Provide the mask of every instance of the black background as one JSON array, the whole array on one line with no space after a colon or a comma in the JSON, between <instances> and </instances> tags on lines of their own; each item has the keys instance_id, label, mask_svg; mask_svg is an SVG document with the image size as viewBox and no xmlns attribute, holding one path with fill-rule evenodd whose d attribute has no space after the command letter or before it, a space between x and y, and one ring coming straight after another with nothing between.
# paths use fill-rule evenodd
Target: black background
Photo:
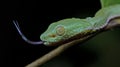
<instances>
[{"instance_id":1,"label":"black background","mask_svg":"<svg viewBox=\"0 0 120 67\"><path fill-rule=\"evenodd\" d=\"M76 17L85 18L88 16L94 16L94 15L100 8L100 4L99 0L87 0L81 1L83 0L75 1L76 0L70 1L60 1L62 0L51 1L43 0L45 1L29 0L21 0L11 1L12 0L8 1L1 2L1 10L0 8L1 20L0 24L1 26L1 44L0 48L1 54L0 53L1 57L2 60L0 60L3 66L0 66L1 67L11 66L12 67L23 67L43 55L55 48L56 47L49 47L42 45L32 45L27 43L23 41L16 30L16 29L12 22L13 20L17 20L19 23L22 31L26 36L28 38L31 40L36 41L41 40L39 39L40 35L41 34L42 34L52 22L58 21L62 19L67 18ZM68 57L72 58L76 55L80 56L74 51L77 51L76 46L75 48L71 48L64 52L63 55L70 56ZM81 64L81 66L87 64L86 62L92 62L89 60L94 60L89 57L86 59L85 60L86 56L90 55L89 53L81 52L84 56L82 60L78 59ZM76 59L74 58L74 62L76 63L74 67L80 63L77 64L77 57ZM74 54L74 55L71 55L71 51Z\"/></svg>"}]
</instances>

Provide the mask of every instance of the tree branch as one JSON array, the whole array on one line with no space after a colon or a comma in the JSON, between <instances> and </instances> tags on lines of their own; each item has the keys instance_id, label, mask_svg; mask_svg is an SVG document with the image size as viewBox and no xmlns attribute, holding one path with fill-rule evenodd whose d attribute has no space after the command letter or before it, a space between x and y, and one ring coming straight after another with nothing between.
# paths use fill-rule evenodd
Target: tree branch
<instances>
[{"instance_id":1,"label":"tree branch","mask_svg":"<svg viewBox=\"0 0 120 67\"><path fill-rule=\"evenodd\" d=\"M55 57L62 53L63 51L72 46L78 43L80 43L84 42L97 34L101 33L100 32L86 36L83 38L81 38L77 40L72 41L68 43L58 46L58 47L47 54L43 56L40 58L39 58L33 62L29 64L26 66L24 67L38 67L50 60ZM120 18L116 18L112 20L111 20L107 26L106 25L105 30L108 30L114 27L116 27L120 26Z\"/></svg>"},{"instance_id":2,"label":"tree branch","mask_svg":"<svg viewBox=\"0 0 120 67\"><path fill-rule=\"evenodd\" d=\"M29 64L26 66L24 67L36 67L40 66L51 59L57 56L63 52L63 51L72 46L76 44L81 42L81 43L89 38L93 36L94 35L90 35L88 36L87 36L81 39L75 40L65 44L61 45L47 54L42 57L39 58L35 61L30 64Z\"/></svg>"}]
</instances>

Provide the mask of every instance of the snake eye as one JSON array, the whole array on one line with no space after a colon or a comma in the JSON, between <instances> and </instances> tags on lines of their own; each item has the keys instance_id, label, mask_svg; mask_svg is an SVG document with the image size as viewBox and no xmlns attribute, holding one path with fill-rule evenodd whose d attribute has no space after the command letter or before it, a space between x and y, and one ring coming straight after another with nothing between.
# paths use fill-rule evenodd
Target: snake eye
<instances>
[{"instance_id":1,"label":"snake eye","mask_svg":"<svg viewBox=\"0 0 120 67\"><path fill-rule=\"evenodd\" d=\"M60 36L64 35L65 31L65 30L64 26L60 25L56 27L56 34Z\"/></svg>"}]
</instances>

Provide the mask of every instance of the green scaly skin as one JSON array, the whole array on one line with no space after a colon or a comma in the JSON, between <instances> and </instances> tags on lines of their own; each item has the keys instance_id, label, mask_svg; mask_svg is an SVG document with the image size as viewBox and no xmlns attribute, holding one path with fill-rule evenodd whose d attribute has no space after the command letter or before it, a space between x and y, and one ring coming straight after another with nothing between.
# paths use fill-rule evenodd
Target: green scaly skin
<instances>
[{"instance_id":1,"label":"green scaly skin","mask_svg":"<svg viewBox=\"0 0 120 67\"><path fill-rule=\"evenodd\" d=\"M108 6L105 6L103 1L105 0L101 0L102 6L103 4L102 8L103 9L101 9L96 13L94 17L89 17L85 19L75 18L71 18L65 19L55 22L51 24L50 25L46 31L40 36L40 38L43 42L44 41L46 42L43 44L50 46L55 44L56 45L60 43L61 43L61 44L71 40L76 40L74 39L82 38L86 35L95 33L102 30L106 27L110 20L116 18L116 17L120 17L120 4L114 4L113 6L113 4L110 6L106 5Z\"/></svg>"}]
</instances>

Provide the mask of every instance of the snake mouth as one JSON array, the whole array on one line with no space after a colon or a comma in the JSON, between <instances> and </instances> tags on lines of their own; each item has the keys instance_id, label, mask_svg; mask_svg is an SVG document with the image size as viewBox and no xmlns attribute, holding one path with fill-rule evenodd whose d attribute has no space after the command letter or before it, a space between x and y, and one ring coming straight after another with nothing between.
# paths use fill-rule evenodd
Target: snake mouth
<instances>
[{"instance_id":1,"label":"snake mouth","mask_svg":"<svg viewBox=\"0 0 120 67\"><path fill-rule=\"evenodd\" d=\"M82 34L78 34L72 37L65 40L61 40L57 42L49 42L45 41L44 44L48 46L58 46L62 44L63 44L76 40L80 39L81 40L85 38L96 34L97 33L99 32L91 32L93 33Z\"/></svg>"}]
</instances>

